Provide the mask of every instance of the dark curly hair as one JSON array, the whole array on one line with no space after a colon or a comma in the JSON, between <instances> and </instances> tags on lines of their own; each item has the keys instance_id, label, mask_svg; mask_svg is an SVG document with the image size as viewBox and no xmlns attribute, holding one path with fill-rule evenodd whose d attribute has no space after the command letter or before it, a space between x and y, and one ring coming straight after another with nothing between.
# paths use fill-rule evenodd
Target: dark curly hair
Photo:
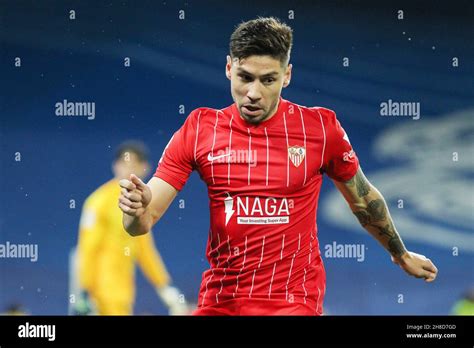
<instances>
[{"instance_id":1,"label":"dark curly hair","mask_svg":"<svg viewBox=\"0 0 474 348\"><path fill-rule=\"evenodd\" d=\"M231 58L240 60L253 55L268 55L280 61L283 65L288 64L292 45L293 36L292 29L284 23L280 22L277 18L271 17L261 17L239 24L230 37L230 54Z\"/></svg>"}]
</instances>

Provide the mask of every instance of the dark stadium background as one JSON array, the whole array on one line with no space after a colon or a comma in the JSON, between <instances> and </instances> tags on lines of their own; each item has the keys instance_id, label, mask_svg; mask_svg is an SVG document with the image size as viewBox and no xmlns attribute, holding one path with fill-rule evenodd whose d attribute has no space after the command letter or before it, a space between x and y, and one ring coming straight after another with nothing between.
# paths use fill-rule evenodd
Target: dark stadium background
<instances>
[{"instance_id":1,"label":"dark stadium background","mask_svg":"<svg viewBox=\"0 0 474 348\"><path fill-rule=\"evenodd\" d=\"M466 2L394 2L334 1L328 2L268 1L1 1L0 6L0 145L0 243L38 243L40 257L35 264L26 259L0 259L0 312L13 303L20 303L32 314L66 314L68 302L68 254L77 241L77 229L82 203L91 192L111 177L110 167L115 147L125 139L141 139L150 147L153 168L173 132L179 128L188 113L199 106L223 108L232 102L224 69L229 36L237 22L268 14L284 20L294 28L293 78L283 97L303 105L317 105L335 109L352 142L367 175L380 188L397 177L382 174L395 168L410 176L400 187L400 199L408 192L427 199L407 200L403 210L397 209L396 195L388 201L396 216L412 216L421 230L399 230L409 249L429 256L439 268L439 279L431 285L407 276L391 263L387 253L356 225L343 225L328 213L334 187L326 177L320 201L319 236L321 247L333 243L366 245L365 260L325 258L328 282L325 306L329 314L448 314L454 302L474 283L473 195L474 73L473 12ZM158 247L176 284L190 301L196 301L202 272L208 265L204 255L208 228L207 190L196 172L154 230ZM379 147L388 131L397 140L415 127L422 140L430 124L442 130L445 118L450 125L460 124L456 133L440 137L439 148L426 150L414 138L411 153L429 164L431 170L420 171L417 165L407 165L407 150L397 158L398 148L393 146L391 156L382 156ZM165 310L149 284L139 273L135 313L165 314ZM96 102L96 118L55 116L54 104L63 100ZM421 119L380 116L380 103L389 100L421 103ZM426 212L427 201L461 209L448 209L441 214ZM439 175L442 170L446 178L428 187L418 184L431 175ZM434 226L443 232L432 243L430 229ZM347 207L336 212L347 219L351 215ZM452 162L452 152L459 152L459 163ZM76 10L76 20L69 20L69 10ZM131 57L131 67L124 67L124 57ZM351 59L348 68L342 65L343 56ZM21 68L14 67L15 57L21 57ZM397 19L397 10L404 10L404 20ZM459 58L459 67L452 66L452 57ZM185 209L179 209L179 199L185 200ZM76 201L76 209L69 208L71 198ZM21 152L21 161L14 161L16 152ZM179 19L179 10L184 10L185 20ZM179 114L180 104L185 106L185 114ZM294 11L294 19L287 18L290 10ZM460 254L452 255L456 246Z\"/></svg>"}]
</instances>

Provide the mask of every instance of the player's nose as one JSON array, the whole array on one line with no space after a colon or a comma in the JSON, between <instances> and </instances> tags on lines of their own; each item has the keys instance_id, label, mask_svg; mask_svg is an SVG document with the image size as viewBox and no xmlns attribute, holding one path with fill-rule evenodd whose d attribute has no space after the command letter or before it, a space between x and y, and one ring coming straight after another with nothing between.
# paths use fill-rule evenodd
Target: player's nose
<instances>
[{"instance_id":1,"label":"player's nose","mask_svg":"<svg viewBox=\"0 0 474 348\"><path fill-rule=\"evenodd\" d=\"M251 103L258 102L261 98L262 96L260 87L258 83L254 83L250 85L247 93L247 97L249 98Z\"/></svg>"}]
</instances>

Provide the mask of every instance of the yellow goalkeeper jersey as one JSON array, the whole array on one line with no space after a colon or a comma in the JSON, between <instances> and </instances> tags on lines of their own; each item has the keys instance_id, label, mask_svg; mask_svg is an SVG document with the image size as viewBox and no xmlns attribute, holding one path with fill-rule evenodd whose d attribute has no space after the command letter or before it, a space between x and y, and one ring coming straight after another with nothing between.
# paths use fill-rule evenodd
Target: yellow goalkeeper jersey
<instances>
[{"instance_id":1,"label":"yellow goalkeeper jersey","mask_svg":"<svg viewBox=\"0 0 474 348\"><path fill-rule=\"evenodd\" d=\"M118 200L120 193L119 181L114 179L104 184L89 196L84 204L80 222L78 248L79 283L81 287L89 292L96 303L103 301L109 303L121 303L132 306L135 294L135 262L139 265L144 274L155 287L169 285L169 275L155 246L152 233L132 238L124 229L122 223L122 213L118 206Z\"/></svg>"}]
</instances>

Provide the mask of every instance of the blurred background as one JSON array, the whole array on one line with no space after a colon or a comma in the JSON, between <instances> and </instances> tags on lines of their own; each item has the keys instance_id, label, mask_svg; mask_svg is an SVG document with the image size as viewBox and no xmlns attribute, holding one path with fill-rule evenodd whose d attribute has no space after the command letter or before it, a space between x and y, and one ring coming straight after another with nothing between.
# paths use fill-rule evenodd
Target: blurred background
<instances>
[{"instance_id":1,"label":"blurred background","mask_svg":"<svg viewBox=\"0 0 474 348\"><path fill-rule=\"evenodd\" d=\"M327 1L10 1L0 0L0 244L35 244L38 248L38 259L0 257L0 311L19 310L38 315L67 314L69 296L69 253L76 244L82 205L87 196L112 177L111 165L116 147L126 139L139 139L149 146L153 170L168 140L194 108L202 106L221 108L233 103L224 71L229 37L236 24L259 16L277 16L294 29L293 78L282 97L302 105L327 107L336 111L354 146L366 175L385 195L395 222L408 248L431 258L440 270L437 281L431 285L407 276L391 262L387 253L360 227L328 178L323 185L318 215L320 245L364 244L365 259L324 257L328 284L324 309L330 314L448 314L474 284L474 13L469 1L423 2ZM196 302L202 272L209 266L204 254L209 224L207 189L195 172L153 232L156 244L175 283L190 302ZM134 313L167 314L166 309L142 274L137 272L137 292ZM95 102L95 117L58 117L55 112L56 102ZM381 103L391 101L420 103L420 118L381 116Z\"/></svg>"}]
</instances>

